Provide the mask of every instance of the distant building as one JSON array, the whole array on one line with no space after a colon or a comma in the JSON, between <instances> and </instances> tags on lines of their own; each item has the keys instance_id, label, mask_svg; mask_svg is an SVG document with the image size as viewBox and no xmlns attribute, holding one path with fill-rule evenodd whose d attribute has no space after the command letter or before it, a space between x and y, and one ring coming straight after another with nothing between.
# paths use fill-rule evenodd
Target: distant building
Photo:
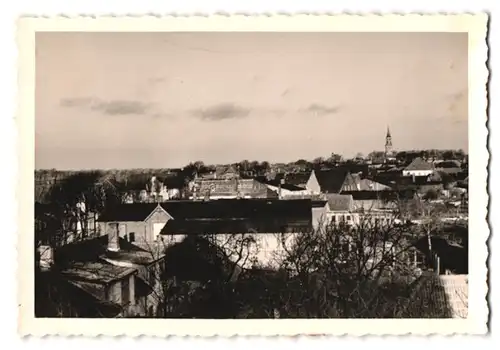
<instances>
[{"instance_id":1,"label":"distant building","mask_svg":"<svg viewBox=\"0 0 500 350\"><path fill-rule=\"evenodd\" d=\"M302 188L304 189L310 194L320 193L320 190L317 178L316 179L315 171L309 171L305 172L295 172L285 174L284 179L285 184L287 184Z\"/></svg>"},{"instance_id":2,"label":"distant building","mask_svg":"<svg viewBox=\"0 0 500 350\"><path fill-rule=\"evenodd\" d=\"M386 163L391 157L393 148L392 143L392 137L390 131L388 126L385 140L385 148L384 159Z\"/></svg>"},{"instance_id":3,"label":"distant building","mask_svg":"<svg viewBox=\"0 0 500 350\"><path fill-rule=\"evenodd\" d=\"M343 223L350 225L354 225L359 223L359 214L354 212L354 203L352 195L336 194L326 194L328 207L327 212L328 223L338 224Z\"/></svg>"},{"instance_id":4,"label":"distant building","mask_svg":"<svg viewBox=\"0 0 500 350\"><path fill-rule=\"evenodd\" d=\"M432 174L435 170L433 164L422 159L422 158L418 157L413 160L403 171L403 176L427 176Z\"/></svg>"},{"instance_id":5,"label":"distant building","mask_svg":"<svg viewBox=\"0 0 500 350\"><path fill-rule=\"evenodd\" d=\"M437 162L434 164L435 170L444 173L451 175L455 175L463 171L460 162L451 160L453 161L445 161Z\"/></svg>"},{"instance_id":6,"label":"distant building","mask_svg":"<svg viewBox=\"0 0 500 350\"><path fill-rule=\"evenodd\" d=\"M272 191L277 194L279 199L286 199L302 197L306 197L310 195L310 192L305 188L297 186L292 184L286 183L284 178L277 180L268 180L265 178L257 178L256 180L263 183Z\"/></svg>"},{"instance_id":7,"label":"distant building","mask_svg":"<svg viewBox=\"0 0 500 350\"><path fill-rule=\"evenodd\" d=\"M189 199L205 199L209 200L220 199L230 199L243 198L247 199L256 198L277 198L278 194L266 185L254 179L243 179L239 178L196 179L192 184L192 193Z\"/></svg>"}]
</instances>

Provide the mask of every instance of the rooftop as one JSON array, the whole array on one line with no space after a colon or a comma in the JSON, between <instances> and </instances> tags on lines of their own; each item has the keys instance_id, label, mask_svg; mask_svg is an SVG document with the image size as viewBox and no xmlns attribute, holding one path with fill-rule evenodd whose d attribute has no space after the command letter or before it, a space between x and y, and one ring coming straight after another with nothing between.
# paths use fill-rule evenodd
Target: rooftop
<instances>
[{"instance_id":1,"label":"rooftop","mask_svg":"<svg viewBox=\"0 0 500 350\"><path fill-rule=\"evenodd\" d=\"M97 261L87 262L74 262L67 267L60 271L62 275L69 279L82 281L103 283L105 284L117 280L119 280L135 272L135 268L120 267L105 262Z\"/></svg>"},{"instance_id":2,"label":"rooftop","mask_svg":"<svg viewBox=\"0 0 500 350\"><path fill-rule=\"evenodd\" d=\"M413 160L404 170L409 171L429 170L433 170L434 169L433 164L426 161L419 157Z\"/></svg>"},{"instance_id":3,"label":"rooftop","mask_svg":"<svg viewBox=\"0 0 500 350\"><path fill-rule=\"evenodd\" d=\"M201 202L184 202L173 208L172 215L175 219L169 221L161 234L177 234L224 233L253 232L264 233L279 232L306 228L310 228L312 217L312 203L310 199L297 200L242 199L238 200L220 200Z\"/></svg>"},{"instance_id":4,"label":"rooftop","mask_svg":"<svg viewBox=\"0 0 500 350\"><path fill-rule=\"evenodd\" d=\"M287 216L300 216L311 210L311 201L307 199L290 201L274 199L221 199L217 200L201 201L178 200L174 200L158 204L146 203L120 204L109 210L99 218L99 221L144 221L159 204L169 215L175 219L206 218L215 218L219 219L230 218L243 218L258 217L263 218L267 217L271 218Z\"/></svg>"},{"instance_id":5,"label":"rooftop","mask_svg":"<svg viewBox=\"0 0 500 350\"><path fill-rule=\"evenodd\" d=\"M326 196L328 201L329 209L332 211L348 211L352 210L353 204L353 196L351 195L339 194L327 194Z\"/></svg>"},{"instance_id":6,"label":"rooftop","mask_svg":"<svg viewBox=\"0 0 500 350\"><path fill-rule=\"evenodd\" d=\"M332 168L334 169L315 171L316 177L320 186L322 192L327 193L339 193L345 181L348 174L350 173L348 169L344 168Z\"/></svg>"}]
</instances>

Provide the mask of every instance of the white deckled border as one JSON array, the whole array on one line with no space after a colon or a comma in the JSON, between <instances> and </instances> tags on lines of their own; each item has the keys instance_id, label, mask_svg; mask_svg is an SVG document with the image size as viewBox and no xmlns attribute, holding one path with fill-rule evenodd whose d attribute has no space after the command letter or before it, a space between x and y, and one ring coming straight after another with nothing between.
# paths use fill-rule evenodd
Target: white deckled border
<instances>
[{"instance_id":1,"label":"white deckled border","mask_svg":"<svg viewBox=\"0 0 500 350\"><path fill-rule=\"evenodd\" d=\"M437 334L483 334L487 332L488 305L486 299L488 288L486 279L488 250L487 243L489 228L486 220L488 203L487 182L489 154L487 148L487 99L486 86L488 78L488 70L486 65L488 48L486 41L488 16L484 14L430 15L367 14L363 15L263 15L247 16L243 15L189 16L151 16L96 17L91 16L40 18L21 18L18 23L19 65L19 109L17 117L19 134L18 145L19 149L18 196L19 205L18 228L18 274L19 332L23 335L77 335L94 336L98 335L211 336L256 335L266 336L307 334L334 335L391 335L414 334L418 335ZM366 320L352 319L206 320L130 319L34 319L33 240L34 194L34 149L35 35L36 31L87 31L91 32L110 31L120 32L193 31L246 31L323 32L337 31L350 32L469 32L469 107L470 205L469 314L468 319L425 320L417 319L388 319Z\"/></svg>"}]
</instances>

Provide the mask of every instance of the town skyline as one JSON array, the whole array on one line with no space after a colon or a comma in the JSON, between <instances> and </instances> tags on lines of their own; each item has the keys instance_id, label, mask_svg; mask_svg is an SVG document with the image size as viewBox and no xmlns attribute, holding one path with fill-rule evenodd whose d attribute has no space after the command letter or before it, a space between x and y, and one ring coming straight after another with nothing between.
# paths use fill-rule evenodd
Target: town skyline
<instances>
[{"instance_id":1,"label":"town skyline","mask_svg":"<svg viewBox=\"0 0 500 350\"><path fill-rule=\"evenodd\" d=\"M210 164L228 164L248 159L275 163L329 156L333 152L349 157L384 149L386 127L390 126L394 150L429 149L462 149L468 154L467 117L467 35L458 33L147 33L38 33L37 37L36 118L36 169L87 169L180 167L197 160Z\"/></svg>"}]
</instances>

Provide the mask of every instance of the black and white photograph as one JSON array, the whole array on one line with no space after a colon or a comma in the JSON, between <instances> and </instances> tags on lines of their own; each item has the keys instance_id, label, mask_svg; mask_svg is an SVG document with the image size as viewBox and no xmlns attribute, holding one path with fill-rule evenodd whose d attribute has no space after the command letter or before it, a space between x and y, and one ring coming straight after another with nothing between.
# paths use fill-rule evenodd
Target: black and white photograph
<instances>
[{"instance_id":1,"label":"black and white photograph","mask_svg":"<svg viewBox=\"0 0 500 350\"><path fill-rule=\"evenodd\" d=\"M269 319L468 319L469 310L469 236L469 173L473 173L469 165L470 125L469 36L466 31L155 31L44 31L35 32L34 159L34 239L31 251L34 256L34 318Z\"/></svg>"}]
</instances>

